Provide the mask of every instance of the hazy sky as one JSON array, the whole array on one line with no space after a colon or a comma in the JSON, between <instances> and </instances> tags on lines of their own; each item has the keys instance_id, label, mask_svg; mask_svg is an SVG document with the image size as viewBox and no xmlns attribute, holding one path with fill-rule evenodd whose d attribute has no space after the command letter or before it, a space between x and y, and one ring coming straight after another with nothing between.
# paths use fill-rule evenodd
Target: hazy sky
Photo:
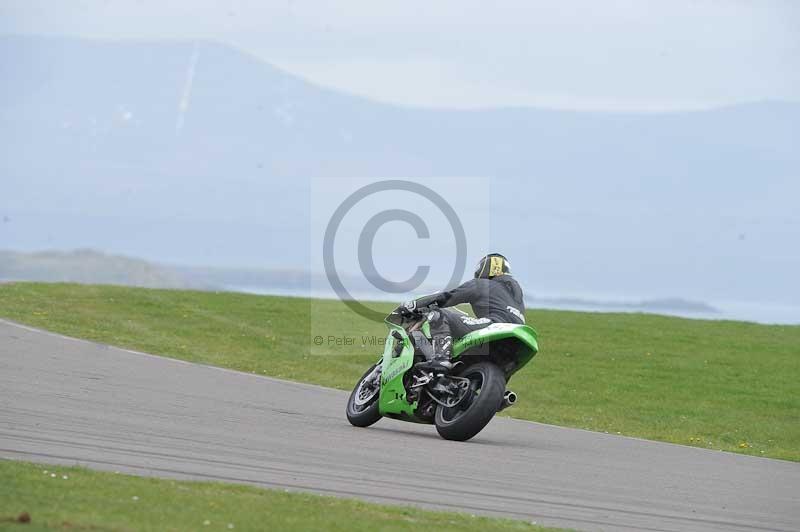
<instances>
[{"instance_id":1,"label":"hazy sky","mask_svg":"<svg viewBox=\"0 0 800 532\"><path fill-rule=\"evenodd\" d=\"M518 105L582 109L664 110L698 108L762 99L800 100L800 1L727 1L715 0L504 2L446 1L428 2L342 2L178 0L99 1L3 0L0 6L0 33L68 35L108 38L171 39L213 39L238 46L267 61L310 80L380 100L412 105L463 107Z\"/></svg>"}]
</instances>

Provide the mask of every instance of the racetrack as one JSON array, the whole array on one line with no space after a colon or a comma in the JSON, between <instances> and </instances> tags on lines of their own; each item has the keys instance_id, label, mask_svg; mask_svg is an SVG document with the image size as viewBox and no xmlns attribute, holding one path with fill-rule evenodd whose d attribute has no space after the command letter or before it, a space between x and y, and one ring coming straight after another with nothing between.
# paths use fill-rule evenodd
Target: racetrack
<instances>
[{"instance_id":1,"label":"racetrack","mask_svg":"<svg viewBox=\"0 0 800 532\"><path fill-rule=\"evenodd\" d=\"M383 502L497 515L586 530L800 530L800 464L589 432L508 419L495 419L482 433L466 444L441 440L433 427L383 420L367 430L350 427L343 414L347 393L142 354L38 331L0 320L0 457L75 465L147 475L227 481L318 492Z\"/></svg>"}]
</instances>

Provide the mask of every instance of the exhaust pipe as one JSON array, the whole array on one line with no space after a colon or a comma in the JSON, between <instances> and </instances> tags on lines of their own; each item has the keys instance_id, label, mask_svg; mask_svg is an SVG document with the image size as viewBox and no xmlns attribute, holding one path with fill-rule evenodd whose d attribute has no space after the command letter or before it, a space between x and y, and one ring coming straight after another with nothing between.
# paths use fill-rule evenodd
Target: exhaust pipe
<instances>
[{"instance_id":1,"label":"exhaust pipe","mask_svg":"<svg viewBox=\"0 0 800 532\"><path fill-rule=\"evenodd\" d=\"M517 395L514 391L506 390L502 399L501 406L499 410L503 410L514 405L517 400Z\"/></svg>"}]
</instances>

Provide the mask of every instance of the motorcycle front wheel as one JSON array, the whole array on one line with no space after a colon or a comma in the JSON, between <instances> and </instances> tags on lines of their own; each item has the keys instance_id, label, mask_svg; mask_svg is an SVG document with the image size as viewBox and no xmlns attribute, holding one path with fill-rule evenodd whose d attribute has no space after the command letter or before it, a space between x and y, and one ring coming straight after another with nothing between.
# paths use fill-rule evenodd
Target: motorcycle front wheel
<instances>
[{"instance_id":1,"label":"motorcycle front wheel","mask_svg":"<svg viewBox=\"0 0 800 532\"><path fill-rule=\"evenodd\" d=\"M378 421L381 417L378 401L380 389L380 372L376 364L369 368L357 383L348 400L346 410L347 419L353 425L359 427L367 427Z\"/></svg>"},{"instance_id":2,"label":"motorcycle front wheel","mask_svg":"<svg viewBox=\"0 0 800 532\"><path fill-rule=\"evenodd\" d=\"M470 395L457 405L452 407L438 406L435 414L435 424L438 432L444 439L459 441L465 441L476 435L488 424L500 407L505 390L506 380L503 371L496 365L490 362L482 362L463 368L457 376L469 379L470 383Z\"/></svg>"}]
</instances>

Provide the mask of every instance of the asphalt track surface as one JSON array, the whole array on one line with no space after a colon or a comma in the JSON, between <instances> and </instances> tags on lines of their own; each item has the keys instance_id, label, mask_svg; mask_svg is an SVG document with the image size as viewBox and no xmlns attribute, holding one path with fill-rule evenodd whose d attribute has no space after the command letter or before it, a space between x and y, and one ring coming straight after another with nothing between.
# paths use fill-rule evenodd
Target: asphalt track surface
<instances>
[{"instance_id":1,"label":"asphalt track surface","mask_svg":"<svg viewBox=\"0 0 800 532\"><path fill-rule=\"evenodd\" d=\"M83 466L105 470L164 477L224 481L366 499L372 501L509 517L584 530L767 530L800 531L800 464L498 418L469 443L442 441L433 427L383 420L367 430L351 427L343 414L347 393L316 386L294 383L144 354L47 333L0 320L0 458Z\"/></svg>"}]
</instances>

